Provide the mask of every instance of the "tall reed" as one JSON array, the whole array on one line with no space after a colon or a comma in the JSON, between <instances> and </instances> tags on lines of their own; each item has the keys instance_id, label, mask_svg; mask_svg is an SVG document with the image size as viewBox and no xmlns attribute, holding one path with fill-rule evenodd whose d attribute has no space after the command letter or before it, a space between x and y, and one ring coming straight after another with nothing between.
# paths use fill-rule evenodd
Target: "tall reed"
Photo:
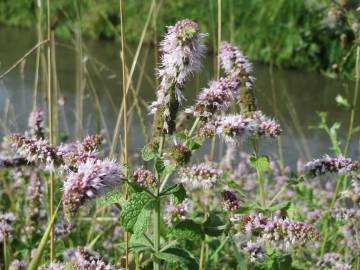
<instances>
[{"instance_id":1,"label":"tall reed","mask_svg":"<svg viewBox=\"0 0 360 270\"><path fill-rule=\"evenodd\" d=\"M47 0L47 37L50 42L47 49L47 87L48 109L49 133L49 141L52 145L54 141L53 111L53 93L52 88L53 84L52 80L53 78L52 67L53 63L52 54L52 45L54 41L53 38L52 29L51 6L51 0ZM49 177L49 219L54 216L55 194L55 179L53 171L51 171ZM55 239L54 228L51 224L50 235L50 259L52 263L55 259Z\"/></svg>"},{"instance_id":2,"label":"tall reed","mask_svg":"<svg viewBox=\"0 0 360 270\"><path fill-rule=\"evenodd\" d=\"M125 73L125 62L124 45L125 41L124 34L124 0L119 0L120 31L121 49L120 53L122 73L122 84L123 106L123 130L124 138L123 153L121 153L121 156L125 165L128 166L128 141L127 110L127 98L126 81L127 79ZM125 247L125 269L128 269L129 265L129 234L126 230L124 237ZM128 190L126 186L125 191L125 199L128 199ZM128 175L128 170L125 171L125 177L129 176Z\"/></svg>"}]
</instances>

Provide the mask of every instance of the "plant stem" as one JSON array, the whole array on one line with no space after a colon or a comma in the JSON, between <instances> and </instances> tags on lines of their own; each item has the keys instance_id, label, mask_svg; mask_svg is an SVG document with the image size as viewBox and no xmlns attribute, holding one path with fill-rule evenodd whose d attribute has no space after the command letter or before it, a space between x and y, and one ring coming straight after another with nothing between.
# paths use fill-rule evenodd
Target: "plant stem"
<instances>
[{"instance_id":1,"label":"plant stem","mask_svg":"<svg viewBox=\"0 0 360 270\"><path fill-rule=\"evenodd\" d=\"M200 121L200 117L197 117L194 122L192 127L191 128L189 132L188 137L191 137L193 134L196 128Z\"/></svg>"},{"instance_id":2,"label":"plant stem","mask_svg":"<svg viewBox=\"0 0 360 270\"><path fill-rule=\"evenodd\" d=\"M344 155L346 155L349 149L351 138L352 136L355 119L356 108L358 95L359 90L360 72L360 46L357 46L356 54L356 58L355 77L355 85L353 101L351 110L350 119L349 129L348 132L345 146L344 151Z\"/></svg>"},{"instance_id":3,"label":"plant stem","mask_svg":"<svg viewBox=\"0 0 360 270\"><path fill-rule=\"evenodd\" d=\"M288 185L286 184L284 184L281 188L274 196L272 199L269 204L271 206L282 193L287 189Z\"/></svg>"},{"instance_id":4,"label":"plant stem","mask_svg":"<svg viewBox=\"0 0 360 270\"><path fill-rule=\"evenodd\" d=\"M124 103L123 110L123 127L124 131L123 160L124 164L128 167L128 140L127 113L127 97L126 80L125 67L124 44L124 6L124 0L119 0L120 11L119 9L120 15L120 31L121 45L121 49L120 56L121 54L122 77L122 83L123 105ZM126 231L124 235L125 247L125 269L129 269L129 233ZM127 186L125 189L125 199L127 200L129 196ZM125 176L127 179L128 175L127 169L125 172Z\"/></svg>"},{"instance_id":5,"label":"plant stem","mask_svg":"<svg viewBox=\"0 0 360 270\"><path fill-rule=\"evenodd\" d=\"M47 82L48 108L49 133L49 140L50 144L54 144L53 123L53 107L52 84L52 59L51 46L53 41L52 37L51 20L51 0L47 0L47 38L50 43L47 48L47 58L48 78ZM54 184L54 174L51 170L49 178L49 194L50 192L49 200L49 215L51 219L54 214L54 195L55 189ZM54 228L52 223L50 231L50 261L53 262L55 258L55 241Z\"/></svg>"},{"instance_id":6,"label":"plant stem","mask_svg":"<svg viewBox=\"0 0 360 270\"><path fill-rule=\"evenodd\" d=\"M265 208L266 208L266 200L264 190L264 185L263 172L257 167L256 169L258 178L259 190L260 202L262 207ZM255 157L258 158L259 156L259 147L257 138L253 138L252 141Z\"/></svg>"},{"instance_id":7,"label":"plant stem","mask_svg":"<svg viewBox=\"0 0 360 270\"><path fill-rule=\"evenodd\" d=\"M155 252L159 252L160 250L160 221L161 203L159 193L160 195L160 187L158 184L158 187L156 193L157 200L156 201L153 213L154 217L153 216L154 221L153 226L154 248ZM161 135L159 145L159 155L161 158L163 149L165 139L165 135ZM160 259L154 256L153 265L153 270L160 270ZM160 185L160 174L159 176L157 172L156 175L157 179L159 179L159 183Z\"/></svg>"}]
</instances>

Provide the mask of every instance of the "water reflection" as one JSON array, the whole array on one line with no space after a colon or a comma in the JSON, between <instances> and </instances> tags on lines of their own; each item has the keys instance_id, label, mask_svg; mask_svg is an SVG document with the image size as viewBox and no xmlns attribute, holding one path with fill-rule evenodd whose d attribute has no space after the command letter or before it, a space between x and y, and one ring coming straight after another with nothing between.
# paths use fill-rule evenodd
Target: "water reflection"
<instances>
[{"instance_id":1,"label":"water reflection","mask_svg":"<svg viewBox=\"0 0 360 270\"><path fill-rule=\"evenodd\" d=\"M343 126L347 127L349 113L336 106L334 99L338 93L344 94L347 85L352 92L353 86L339 81L327 79L317 73L294 70L274 69L272 78L268 65L255 64L254 69L256 80L256 94L258 98L259 107L269 115L274 115L274 101L277 105L277 116L285 130L282 139L284 154L289 164L293 164L298 157L307 158L320 155L327 152L330 145L327 136L323 133L310 128L318 123L319 119L316 112L323 111L329 111L329 122L341 121ZM120 63L118 46L115 42L92 40L85 40L84 45L85 80L84 117L82 124L82 130L83 136L100 128L108 132L111 138L121 100ZM32 107L32 98L35 74L35 53L20 66L10 73L5 79L0 82L0 136L10 131L23 131L26 127L27 116ZM74 134L76 119L75 115L76 67L76 55L73 44L59 41L56 48L58 78L60 93L64 106L60 106L60 130L67 134ZM155 48L143 47L133 79L133 89L139 89L140 97L139 102L143 112L145 124L150 127L152 118L147 115L145 106L154 99L156 86L155 75ZM36 35L31 31L2 27L0 33L0 51L1 73L12 64L36 43ZM206 57L202 73L195 76L186 87L185 94L188 100L183 106L190 105L197 92L213 77L214 66L213 57ZM138 151L144 140L135 107L130 129L130 148L132 152ZM262 148L265 153L277 153L277 142L266 142ZM45 92L45 82L40 80L38 102L44 108ZM356 135L352 143L351 155L356 156L360 136ZM135 47L131 47L126 54L127 63L130 67ZM340 137L344 140L346 130L343 127ZM145 76L139 76L143 72Z\"/></svg>"}]
</instances>

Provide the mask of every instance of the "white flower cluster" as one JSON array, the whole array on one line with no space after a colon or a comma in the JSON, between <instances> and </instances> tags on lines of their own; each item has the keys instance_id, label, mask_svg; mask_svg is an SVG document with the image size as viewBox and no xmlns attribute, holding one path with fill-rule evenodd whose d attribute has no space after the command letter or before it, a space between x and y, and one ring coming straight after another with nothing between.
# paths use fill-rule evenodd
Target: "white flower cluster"
<instances>
[{"instance_id":1,"label":"white flower cluster","mask_svg":"<svg viewBox=\"0 0 360 270\"><path fill-rule=\"evenodd\" d=\"M200 163L201 164L196 164L191 167L184 168L180 170L179 174L180 182L185 184L193 188L199 188L208 189L212 187L219 182L222 171L218 169L212 164Z\"/></svg>"},{"instance_id":2,"label":"white flower cluster","mask_svg":"<svg viewBox=\"0 0 360 270\"><path fill-rule=\"evenodd\" d=\"M16 219L14 214L10 212L8 213L0 214L0 242L2 242L6 239L10 239L12 238L13 224L13 223L15 220Z\"/></svg>"},{"instance_id":3,"label":"white flower cluster","mask_svg":"<svg viewBox=\"0 0 360 270\"><path fill-rule=\"evenodd\" d=\"M341 174L348 173L358 170L360 166L359 162L351 160L350 158L346 158L342 156L335 157L331 157L328 155L324 155L322 158L318 159L314 159L313 161L309 162L305 165L305 170L308 171L309 175L312 177L314 177L328 173L337 173Z\"/></svg>"},{"instance_id":4,"label":"white flower cluster","mask_svg":"<svg viewBox=\"0 0 360 270\"><path fill-rule=\"evenodd\" d=\"M116 185L120 184L124 176L125 167L112 160L106 159L104 160L87 160L86 162L79 165L77 172L71 172L64 184L64 192L63 199L64 209L66 213L72 216L80 206L93 199L100 196L114 188Z\"/></svg>"},{"instance_id":5,"label":"white flower cluster","mask_svg":"<svg viewBox=\"0 0 360 270\"><path fill-rule=\"evenodd\" d=\"M303 245L308 241L320 239L320 235L317 229L313 225L303 222L290 220L277 217L269 218L260 213L256 213L251 215L241 216L235 216L232 220L236 222L240 222L240 230L246 233L250 236L265 240L270 242L274 248L277 248L283 250L289 250L295 245Z\"/></svg>"}]
</instances>

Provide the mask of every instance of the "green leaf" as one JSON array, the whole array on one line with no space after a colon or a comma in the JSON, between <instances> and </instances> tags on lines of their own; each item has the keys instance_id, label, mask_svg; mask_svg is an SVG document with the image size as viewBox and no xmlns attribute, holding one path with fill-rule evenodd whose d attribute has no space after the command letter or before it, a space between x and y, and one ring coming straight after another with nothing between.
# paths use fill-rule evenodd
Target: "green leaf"
<instances>
[{"instance_id":1,"label":"green leaf","mask_svg":"<svg viewBox=\"0 0 360 270\"><path fill-rule=\"evenodd\" d=\"M143 209L155 201L153 197L152 197L147 193L143 191L144 192L137 193L132 196L126 203L123 208L120 214L120 225L127 231L128 231L132 232L135 224L136 224Z\"/></svg>"},{"instance_id":2,"label":"green leaf","mask_svg":"<svg viewBox=\"0 0 360 270\"><path fill-rule=\"evenodd\" d=\"M141 252L148 251L152 250L152 247L148 240L143 236L136 235L132 235L129 242L129 249L134 252Z\"/></svg>"},{"instance_id":3,"label":"green leaf","mask_svg":"<svg viewBox=\"0 0 360 270\"><path fill-rule=\"evenodd\" d=\"M123 192L122 192L118 190L113 190L109 192L108 192L103 196L98 198L96 201L99 205L109 205L121 202L123 199Z\"/></svg>"},{"instance_id":4,"label":"green leaf","mask_svg":"<svg viewBox=\"0 0 360 270\"><path fill-rule=\"evenodd\" d=\"M28 270L34 270L38 269L40 263L43 256L42 256L44 251L48 244L48 239L50 235L51 231L51 229L55 221L57 214L58 211L60 207L60 204L59 204L56 209L46 229L36 250L35 256L33 256L32 260L31 260L27 269Z\"/></svg>"},{"instance_id":5,"label":"green leaf","mask_svg":"<svg viewBox=\"0 0 360 270\"><path fill-rule=\"evenodd\" d=\"M178 186L172 194L172 199L175 204L178 204L183 202L187 195L186 191L183 185L181 184L177 184Z\"/></svg>"},{"instance_id":6,"label":"green leaf","mask_svg":"<svg viewBox=\"0 0 360 270\"><path fill-rule=\"evenodd\" d=\"M222 221L220 217L215 214L211 212L210 212L208 216L206 221L203 224L205 234L216 237L221 235L226 227L226 224Z\"/></svg>"},{"instance_id":7,"label":"green leaf","mask_svg":"<svg viewBox=\"0 0 360 270\"><path fill-rule=\"evenodd\" d=\"M161 252L155 252L154 256L171 264L174 264L179 263L186 267L186 269L192 270L194 269L198 269L198 264L195 258L190 253L190 252L185 249L179 248L169 248Z\"/></svg>"},{"instance_id":8,"label":"green leaf","mask_svg":"<svg viewBox=\"0 0 360 270\"><path fill-rule=\"evenodd\" d=\"M188 148L192 151L199 149L202 145L202 141L190 138L189 138L187 142L187 144Z\"/></svg>"},{"instance_id":9,"label":"green leaf","mask_svg":"<svg viewBox=\"0 0 360 270\"><path fill-rule=\"evenodd\" d=\"M169 236L176 239L181 240L190 240L195 242L199 242L204 239L204 233L201 225L193 221L193 220L188 219L186 220L181 221L172 228L169 233Z\"/></svg>"},{"instance_id":10,"label":"green leaf","mask_svg":"<svg viewBox=\"0 0 360 270\"><path fill-rule=\"evenodd\" d=\"M141 235L146 232L150 222L151 211L149 209L145 208L143 208L138 217L135 224L134 223L133 231L134 235Z\"/></svg>"},{"instance_id":11,"label":"green leaf","mask_svg":"<svg viewBox=\"0 0 360 270\"><path fill-rule=\"evenodd\" d=\"M168 165L166 165L163 171L164 176L165 175L169 175L175 171L176 169L176 165L172 164Z\"/></svg>"},{"instance_id":12,"label":"green leaf","mask_svg":"<svg viewBox=\"0 0 360 270\"><path fill-rule=\"evenodd\" d=\"M269 158L266 156L261 156L257 157L254 156L250 157L250 162L252 166L253 167L258 170L262 172L266 172L270 170L270 165Z\"/></svg>"},{"instance_id":13,"label":"green leaf","mask_svg":"<svg viewBox=\"0 0 360 270\"><path fill-rule=\"evenodd\" d=\"M177 140L178 139L184 141L186 141L188 137L186 133L182 131L183 132L177 132L175 136Z\"/></svg>"},{"instance_id":14,"label":"green leaf","mask_svg":"<svg viewBox=\"0 0 360 270\"><path fill-rule=\"evenodd\" d=\"M269 208L270 211L273 212L280 210L288 210L291 205L291 201L286 201L272 206L270 207Z\"/></svg>"},{"instance_id":15,"label":"green leaf","mask_svg":"<svg viewBox=\"0 0 360 270\"><path fill-rule=\"evenodd\" d=\"M241 270L247 270L247 268L245 262L244 256L240 253L236 244L234 240L230 234L229 238L230 237L231 246L233 250L233 254L235 258L240 269Z\"/></svg>"},{"instance_id":16,"label":"green leaf","mask_svg":"<svg viewBox=\"0 0 360 270\"><path fill-rule=\"evenodd\" d=\"M160 193L160 196L165 196L172 195L172 199L175 204L178 204L182 202L186 197L186 191L183 185L184 184L178 183L180 184L176 184L168 188L164 191Z\"/></svg>"},{"instance_id":17,"label":"green leaf","mask_svg":"<svg viewBox=\"0 0 360 270\"><path fill-rule=\"evenodd\" d=\"M128 186L131 192L134 193L142 192L144 189L144 187L143 187L138 184L134 182L127 181L126 183Z\"/></svg>"},{"instance_id":18,"label":"green leaf","mask_svg":"<svg viewBox=\"0 0 360 270\"><path fill-rule=\"evenodd\" d=\"M287 182L287 184L292 185L298 185L300 183L304 182L305 179L304 176L300 176L296 178L290 178Z\"/></svg>"},{"instance_id":19,"label":"green leaf","mask_svg":"<svg viewBox=\"0 0 360 270\"><path fill-rule=\"evenodd\" d=\"M343 95L338 94L336 97L335 102L336 100L337 105L343 107L347 109L351 108L351 106L347 99L342 96Z\"/></svg>"},{"instance_id":20,"label":"green leaf","mask_svg":"<svg viewBox=\"0 0 360 270\"><path fill-rule=\"evenodd\" d=\"M155 158L156 155L153 150L149 145L145 145L142 149L141 151L142 159L145 161L149 161Z\"/></svg>"},{"instance_id":21,"label":"green leaf","mask_svg":"<svg viewBox=\"0 0 360 270\"><path fill-rule=\"evenodd\" d=\"M292 267L292 260L291 255L287 254L283 254L279 252L274 252L276 253L271 254L266 260L256 265L255 270L270 270L274 269L281 270L293 270L297 268Z\"/></svg>"},{"instance_id":22,"label":"green leaf","mask_svg":"<svg viewBox=\"0 0 360 270\"><path fill-rule=\"evenodd\" d=\"M165 168L165 165L163 159L159 157L156 157L155 160L155 168L156 172L160 175L162 174Z\"/></svg>"},{"instance_id":23,"label":"green leaf","mask_svg":"<svg viewBox=\"0 0 360 270\"><path fill-rule=\"evenodd\" d=\"M235 210L235 213L240 214L248 213L249 212L255 210L259 210L261 207L258 205L254 203L253 204L249 204L240 206L239 208Z\"/></svg>"}]
</instances>

